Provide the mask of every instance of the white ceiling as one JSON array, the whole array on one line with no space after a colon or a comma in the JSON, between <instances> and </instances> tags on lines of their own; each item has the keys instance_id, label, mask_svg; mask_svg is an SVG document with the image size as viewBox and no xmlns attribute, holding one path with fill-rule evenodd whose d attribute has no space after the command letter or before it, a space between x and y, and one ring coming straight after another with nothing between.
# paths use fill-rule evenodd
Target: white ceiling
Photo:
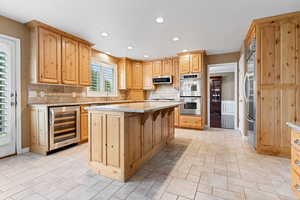
<instances>
[{"instance_id":1,"label":"white ceiling","mask_svg":"<svg viewBox=\"0 0 300 200\"><path fill-rule=\"evenodd\" d=\"M90 41L96 44L95 48L102 51L109 51L115 56L121 57L126 56L131 58L142 59L145 54L150 55L149 59L162 57L173 56L184 49L193 50L205 49L210 54L238 51L245 36L252 19L280 14L300 10L300 0L0 0L0 15L8 17L24 23L34 19L39 20L50 25L71 33ZM164 24L157 24L154 19L161 15L165 20ZM109 33L109 38L103 38L100 33L104 31ZM173 43L172 38L175 36L180 37L179 41ZM126 49L129 45L134 46L133 50Z\"/></svg>"}]
</instances>

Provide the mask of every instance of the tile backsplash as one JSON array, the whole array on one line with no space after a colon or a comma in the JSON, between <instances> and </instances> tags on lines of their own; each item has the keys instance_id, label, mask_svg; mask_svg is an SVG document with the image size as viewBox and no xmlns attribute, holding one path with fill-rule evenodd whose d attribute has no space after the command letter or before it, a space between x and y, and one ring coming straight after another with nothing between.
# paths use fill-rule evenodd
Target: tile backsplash
<instances>
[{"instance_id":1,"label":"tile backsplash","mask_svg":"<svg viewBox=\"0 0 300 200\"><path fill-rule=\"evenodd\" d=\"M88 97L87 94L87 88L85 87L68 86L56 85L33 84L29 84L28 89L28 102L29 104L34 103L60 103L71 102L69 103L78 102L100 101L121 100L126 99L126 92L122 91L119 91L119 93L118 97Z\"/></svg>"},{"instance_id":2,"label":"tile backsplash","mask_svg":"<svg viewBox=\"0 0 300 200\"><path fill-rule=\"evenodd\" d=\"M156 90L147 92L147 99L176 99L176 100L180 99L180 94L178 89L173 88L173 86L171 85L160 85L158 86L157 86Z\"/></svg>"}]
</instances>

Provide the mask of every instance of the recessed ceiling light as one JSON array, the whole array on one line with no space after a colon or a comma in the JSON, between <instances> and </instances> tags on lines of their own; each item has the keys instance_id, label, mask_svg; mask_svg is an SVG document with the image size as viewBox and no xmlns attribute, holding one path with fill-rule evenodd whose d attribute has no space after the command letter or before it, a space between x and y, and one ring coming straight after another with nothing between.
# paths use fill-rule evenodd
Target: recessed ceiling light
<instances>
[{"instance_id":1,"label":"recessed ceiling light","mask_svg":"<svg viewBox=\"0 0 300 200\"><path fill-rule=\"evenodd\" d=\"M180 39L177 37L173 37L172 41L173 40L174 41L178 41Z\"/></svg>"},{"instance_id":2,"label":"recessed ceiling light","mask_svg":"<svg viewBox=\"0 0 300 200\"><path fill-rule=\"evenodd\" d=\"M162 17L157 17L156 20L156 22L160 24L164 22L164 18Z\"/></svg>"},{"instance_id":3,"label":"recessed ceiling light","mask_svg":"<svg viewBox=\"0 0 300 200\"><path fill-rule=\"evenodd\" d=\"M106 37L108 37L108 33L107 32L103 32L102 31L101 36Z\"/></svg>"},{"instance_id":4,"label":"recessed ceiling light","mask_svg":"<svg viewBox=\"0 0 300 200\"><path fill-rule=\"evenodd\" d=\"M126 47L129 49L127 50L132 50L134 48L131 46Z\"/></svg>"},{"instance_id":5,"label":"recessed ceiling light","mask_svg":"<svg viewBox=\"0 0 300 200\"><path fill-rule=\"evenodd\" d=\"M149 58L149 56L148 55L144 55L145 58Z\"/></svg>"},{"instance_id":6,"label":"recessed ceiling light","mask_svg":"<svg viewBox=\"0 0 300 200\"><path fill-rule=\"evenodd\" d=\"M189 50L185 49L183 50L181 51L183 52L187 52Z\"/></svg>"}]
</instances>

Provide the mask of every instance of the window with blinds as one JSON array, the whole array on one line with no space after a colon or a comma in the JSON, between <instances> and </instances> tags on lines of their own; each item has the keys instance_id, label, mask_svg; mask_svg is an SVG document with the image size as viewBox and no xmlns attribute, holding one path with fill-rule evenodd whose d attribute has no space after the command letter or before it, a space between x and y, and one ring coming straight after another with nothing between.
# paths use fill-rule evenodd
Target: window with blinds
<instances>
[{"instance_id":1,"label":"window with blinds","mask_svg":"<svg viewBox=\"0 0 300 200\"><path fill-rule=\"evenodd\" d=\"M0 51L0 137L3 136L7 135L7 113L7 103L8 105L7 99L9 99L9 97L7 89L7 54L4 52Z\"/></svg>"},{"instance_id":2,"label":"window with blinds","mask_svg":"<svg viewBox=\"0 0 300 200\"><path fill-rule=\"evenodd\" d=\"M102 63L94 63L91 65L92 77L92 83L88 91L88 95L91 96L115 96L117 95L116 82L116 76L117 78L116 71L116 66L114 65L110 65Z\"/></svg>"}]
</instances>

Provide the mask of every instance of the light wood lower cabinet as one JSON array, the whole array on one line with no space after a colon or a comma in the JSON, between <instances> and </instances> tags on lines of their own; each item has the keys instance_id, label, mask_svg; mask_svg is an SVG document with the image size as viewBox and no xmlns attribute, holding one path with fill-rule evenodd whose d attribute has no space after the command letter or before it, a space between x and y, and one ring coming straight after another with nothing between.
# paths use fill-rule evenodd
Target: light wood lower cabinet
<instances>
[{"instance_id":1,"label":"light wood lower cabinet","mask_svg":"<svg viewBox=\"0 0 300 200\"><path fill-rule=\"evenodd\" d=\"M159 151L174 138L174 112L172 108L151 113L140 114L136 113L111 112L101 111L90 111L89 116L90 129L89 127L90 163L93 171L104 176L122 181L124 181L130 177L148 160Z\"/></svg>"},{"instance_id":2,"label":"light wood lower cabinet","mask_svg":"<svg viewBox=\"0 0 300 200\"><path fill-rule=\"evenodd\" d=\"M292 177L291 188L295 195L299 198L300 198L300 131L293 128L292 127L291 136L291 165L292 171L291 169L292 175L291 175Z\"/></svg>"},{"instance_id":3,"label":"light wood lower cabinet","mask_svg":"<svg viewBox=\"0 0 300 200\"><path fill-rule=\"evenodd\" d=\"M199 129L203 129L203 125L202 118L201 116L182 115L181 114L179 118L180 120L180 127L186 128Z\"/></svg>"}]
</instances>

